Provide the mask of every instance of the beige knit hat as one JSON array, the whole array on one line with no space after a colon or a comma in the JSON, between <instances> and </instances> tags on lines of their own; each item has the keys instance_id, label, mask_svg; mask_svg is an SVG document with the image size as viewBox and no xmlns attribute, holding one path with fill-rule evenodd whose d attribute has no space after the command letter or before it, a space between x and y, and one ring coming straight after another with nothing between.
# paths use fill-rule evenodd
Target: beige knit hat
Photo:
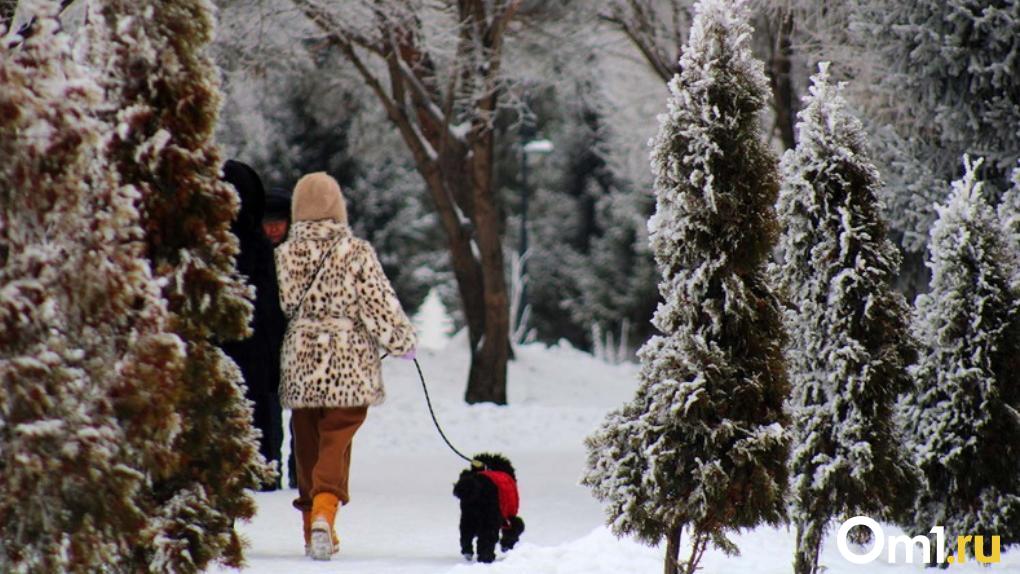
<instances>
[{"instance_id":1,"label":"beige knit hat","mask_svg":"<svg viewBox=\"0 0 1020 574\"><path fill-rule=\"evenodd\" d=\"M311 220L332 219L347 224L347 215L346 204L339 185L336 180L324 172L318 172L304 175L296 184L292 198L292 222Z\"/></svg>"}]
</instances>

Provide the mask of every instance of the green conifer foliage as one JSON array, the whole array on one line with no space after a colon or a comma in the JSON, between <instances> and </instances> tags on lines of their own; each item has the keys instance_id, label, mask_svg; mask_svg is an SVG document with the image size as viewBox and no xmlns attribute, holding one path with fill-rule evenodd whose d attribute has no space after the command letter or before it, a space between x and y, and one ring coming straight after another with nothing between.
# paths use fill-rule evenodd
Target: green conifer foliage
<instances>
[{"instance_id":1,"label":"green conifer foliage","mask_svg":"<svg viewBox=\"0 0 1020 574\"><path fill-rule=\"evenodd\" d=\"M932 273L931 292L918 297L915 305L914 330L922 348L915 374L916 387L905 396L900 414L907 432L907 442L925 478L912 515L904 526L916 534L927 534L935 525L944 526L946 539L954 542L959 535L999 536L1003 547L1020 542L1020 352L1020 307L1010 287L1014 264L993 209L985 202L977 172L980 163L965 158L965 173L954 185L948 203L936 207L939 216L931 231L928 265Z\"/></svg>"},{"instance_id":2,"label":"green conifer foliage","mask_svg":"<svg viewBox=\"0 0 1020 574\"><path fill-rule=\"evenodd\" d=\"M1014 291L1020 294L1020 165L1013 170L1011 180L1011 187L1003 196L998 206L997 211L1008 255L1012 260L1013 277L1012 282Z\"/></svg>"},{"instance_id":3,"label":"green conifer foliage","mask_svg":"<svg viewBox=\"0 0 1020 574\"><path fill-rule=\"evenodd\" d=\"M798 528L794 570L797 574L816 574L821 541L832 519L847 519L859 514L888 518L910 506L916 486L916 473L901 445L892 419L896 396L910 387L909 367L916 354L909 332L909 306L892 285L901 257L888 238L878 199L879 174L868 158L866 137L859 121L850 114L840 88L829 83L828 64L821 65L797 124L798 144L783 157L779 212L785 228L780 244L784 263L778 267L781 288L790 305L786 314L790 343L787 351L792 387L789 409L793 417L792 480L792 518Z\"/></svg>"},{"instance_id":4,"label":"green conifer foliage","mask_svg":"<svg viewBox=\"0 0 1020 574\"><path fill-rule=\"evenodd\" d=\"M876 81L860 86L866 96L864 101L874 122L889 130L874 130L877 155L887 180L884 191L892 227L902 234L902 247L911 252L923 253L935 215L934 202L944 203L950 192L950 182L960 176L959 157L964 154L985 156L981 169L993 198L1008 187L1010 173L1020 152L1020 105L1020 75L1017 71L1020 58L1020 0L857 0L851 2L847 27L853 44L840 52L855 64L865 62Z\"/></svg>"},{"instance_id":5,"label":"green conifer foliage","mask_svg":"<svg viewBox=\"0 0 1020 574\"><path fill-rule=\"evenodd\" d=\"M664 299L653 320L662 335L654 337L638 352L642 361L641 384L633 401L609 415L602 427L588 439L589 469L584 481L607 506L610 525L618 534L633 534L650 543L667 538L666 572L675 571L680 531L686 524L693 537L693 552L685 571L692 572L708 543L737 552L726 532L785 520L787 438L783 405L788 389L782 349L784 339L779 304L766 282L765 265L778 233L773 205L778 191L776 160L762 140L758 117L770 94L762 63L753 58L749 44L751 30L741 7L722 0L700 1L679 74L670 84L671 98L652 152L657 208L649 224L652 246L662 279L659 289Z\"/></svg>"},{"instance_id":6,"label":"green conifer foliage","mask_svg":"<svg viewBox=\"0 0 1020 574\"><path fill-rule=\"evenodd\" d=\"M122 179L136 186L143 193L143 219L148 257L157 276L165 282L163 288L174 331L186 342L186 370L178 383L181 399L178 408L182 428L174 446L179 456L174 465L154 470L152 495L144 504L152 519L146 531L147 544L138 547L134 560L138 567L158 571L195 572L215 559L231 566L242 563L242 544L233 527L234 520L250 518L256 512L252 498L244 491L261 483L270 471L258 454L249 405L244 398L240 370L218 349L216 342L246 337L252 311L250 290L233 267L239 245L228 229L238 207L237 193L218 179L222 159L213 138L220 97L216 70L206 51L214 30L213 6L206 0L99 0L90 27L91 61L101 71L111 107L104 114L116 133L108 149Z\"/></svg>"},{"instance_id":7,"label":"green conifer foliage","mask_svg":"<svg viewBox=\"0 0 1020 574\"><path fill-rule=\"evenodd\" d=\"M169 314L147 260L139 210L140 194L110 170L103 148L108 129L92 112L102 101L102 91L72 58L69 39L55 19L56 2L25 4L37 17L21 38L10 36L0 48L0 236L0 572L97 572L128 559L149 519L138 503L147 494L149 469L162 467L176 458L172 446L182 427L176 409L185 346L169 329Z\"/></svg>"}]
</instances>

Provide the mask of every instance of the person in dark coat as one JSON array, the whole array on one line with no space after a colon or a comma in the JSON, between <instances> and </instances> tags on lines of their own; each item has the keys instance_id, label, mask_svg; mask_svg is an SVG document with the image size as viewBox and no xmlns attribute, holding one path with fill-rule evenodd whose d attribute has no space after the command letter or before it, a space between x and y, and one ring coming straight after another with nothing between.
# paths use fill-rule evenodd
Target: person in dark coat
<instances>
[{"instance_id":1,"label":"person in dark coat","mask_svg":"<svg viewBox=\"0 0 1020 574\"><path fill-rule=\"evenodd\" d=\"M280 187L273 187L266 193L264 214L262 220L262 229L273 245L274 249L287 239L291 223L291 193L288 189ZM290 453L287 463L288 467L289 484L285 485L290 488L297 488L297 478L296 463L294 452L293 438L291 438Z\"/></svg>"},{"instance_id":2,"label":"person in dark coat","mask_svg":"<svg viewBox=\"0 0 1020 574\"><path fill-rule=\"evenodd\" d=\"M261 432L260 451L267 461L280 462L283 436L281 408L278 391L280 376L280 356L286 321L279 304L279 295L273 251L273 246L262 230L262 221L265 204L265 192L260 179L251 166L229 159L223 167L224 180L234 186L240 196L241 208L230 230L239 238L240 252L237 258L237 269L256 290L252 323L252 334L248 339L223 343L222 348L239 366L246 384L246 397L254 403L253 423ZM269 490L279 488L279 483L264 485Z\"/></svg>"}]
</instances>

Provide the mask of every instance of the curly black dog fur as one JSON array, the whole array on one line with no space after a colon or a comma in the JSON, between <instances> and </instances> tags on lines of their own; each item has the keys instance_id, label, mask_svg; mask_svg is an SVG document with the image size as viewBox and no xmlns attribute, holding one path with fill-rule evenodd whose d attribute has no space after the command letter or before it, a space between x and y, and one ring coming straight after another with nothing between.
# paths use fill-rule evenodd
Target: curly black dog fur
<instances>
[{"instance_id":1,"label":"curly black dog fur","mask_svg":"<svg viewBox=\"0 0 1020 574\"><path fill-rule=\"evenodd\" d=\"M511 517L508 524L504 521L500 511L498 492L496 485L485 476L478 473L482 470L500 471L509 474L516 482L516 474L509 460L499 454L483 453L474 458L483 463L485 468L472 468L463 471L454 486L453 493L460 501L461 510L460 529L460 540L461 552L468 560L474 556L474 541L477 537L477 554L479 562L489 563L495 561L495 548L498 541L503 552L510 551L518 541L525 528L524 522L518 517Z\"/></svg>"}]
</instances>

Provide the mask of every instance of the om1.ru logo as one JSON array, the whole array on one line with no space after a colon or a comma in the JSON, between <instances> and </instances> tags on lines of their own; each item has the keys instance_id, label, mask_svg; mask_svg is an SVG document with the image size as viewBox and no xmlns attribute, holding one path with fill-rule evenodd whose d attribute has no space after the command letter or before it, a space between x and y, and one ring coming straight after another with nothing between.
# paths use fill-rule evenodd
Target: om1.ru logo
<instances>
[{"instance_id":1,"label":"om1.ru logo","mask_svg":"<svg viewBox=\"0 0 1020 574\"><path fill-rule=\"evenodd\" d=\"M956 554L947 556L944 526L937 526L931 529L930 533L935 535L935 557L932 556L931 539L927 536L921 535L912 538L908 536L887 536L878 522L868 517L858 516L845 521L840 527L837 537L837 546L840 553L847 561L856 564L869 564L877 559L888 544L888 562L896 564L898 547L902 547L906 563L913 563L914 557L913 549L919 545L925 564L943 564L964 563L967 559L967 547L972 544L973 554L977 562L984 564L1000 563L1000 535L991 536L991 554L986 556L984 536L958 536L956 543ZM871 530L874 546L864 554L855 553L847 544L847 535L854 527L865 527Z\"/></svg>"}]
</instances>

